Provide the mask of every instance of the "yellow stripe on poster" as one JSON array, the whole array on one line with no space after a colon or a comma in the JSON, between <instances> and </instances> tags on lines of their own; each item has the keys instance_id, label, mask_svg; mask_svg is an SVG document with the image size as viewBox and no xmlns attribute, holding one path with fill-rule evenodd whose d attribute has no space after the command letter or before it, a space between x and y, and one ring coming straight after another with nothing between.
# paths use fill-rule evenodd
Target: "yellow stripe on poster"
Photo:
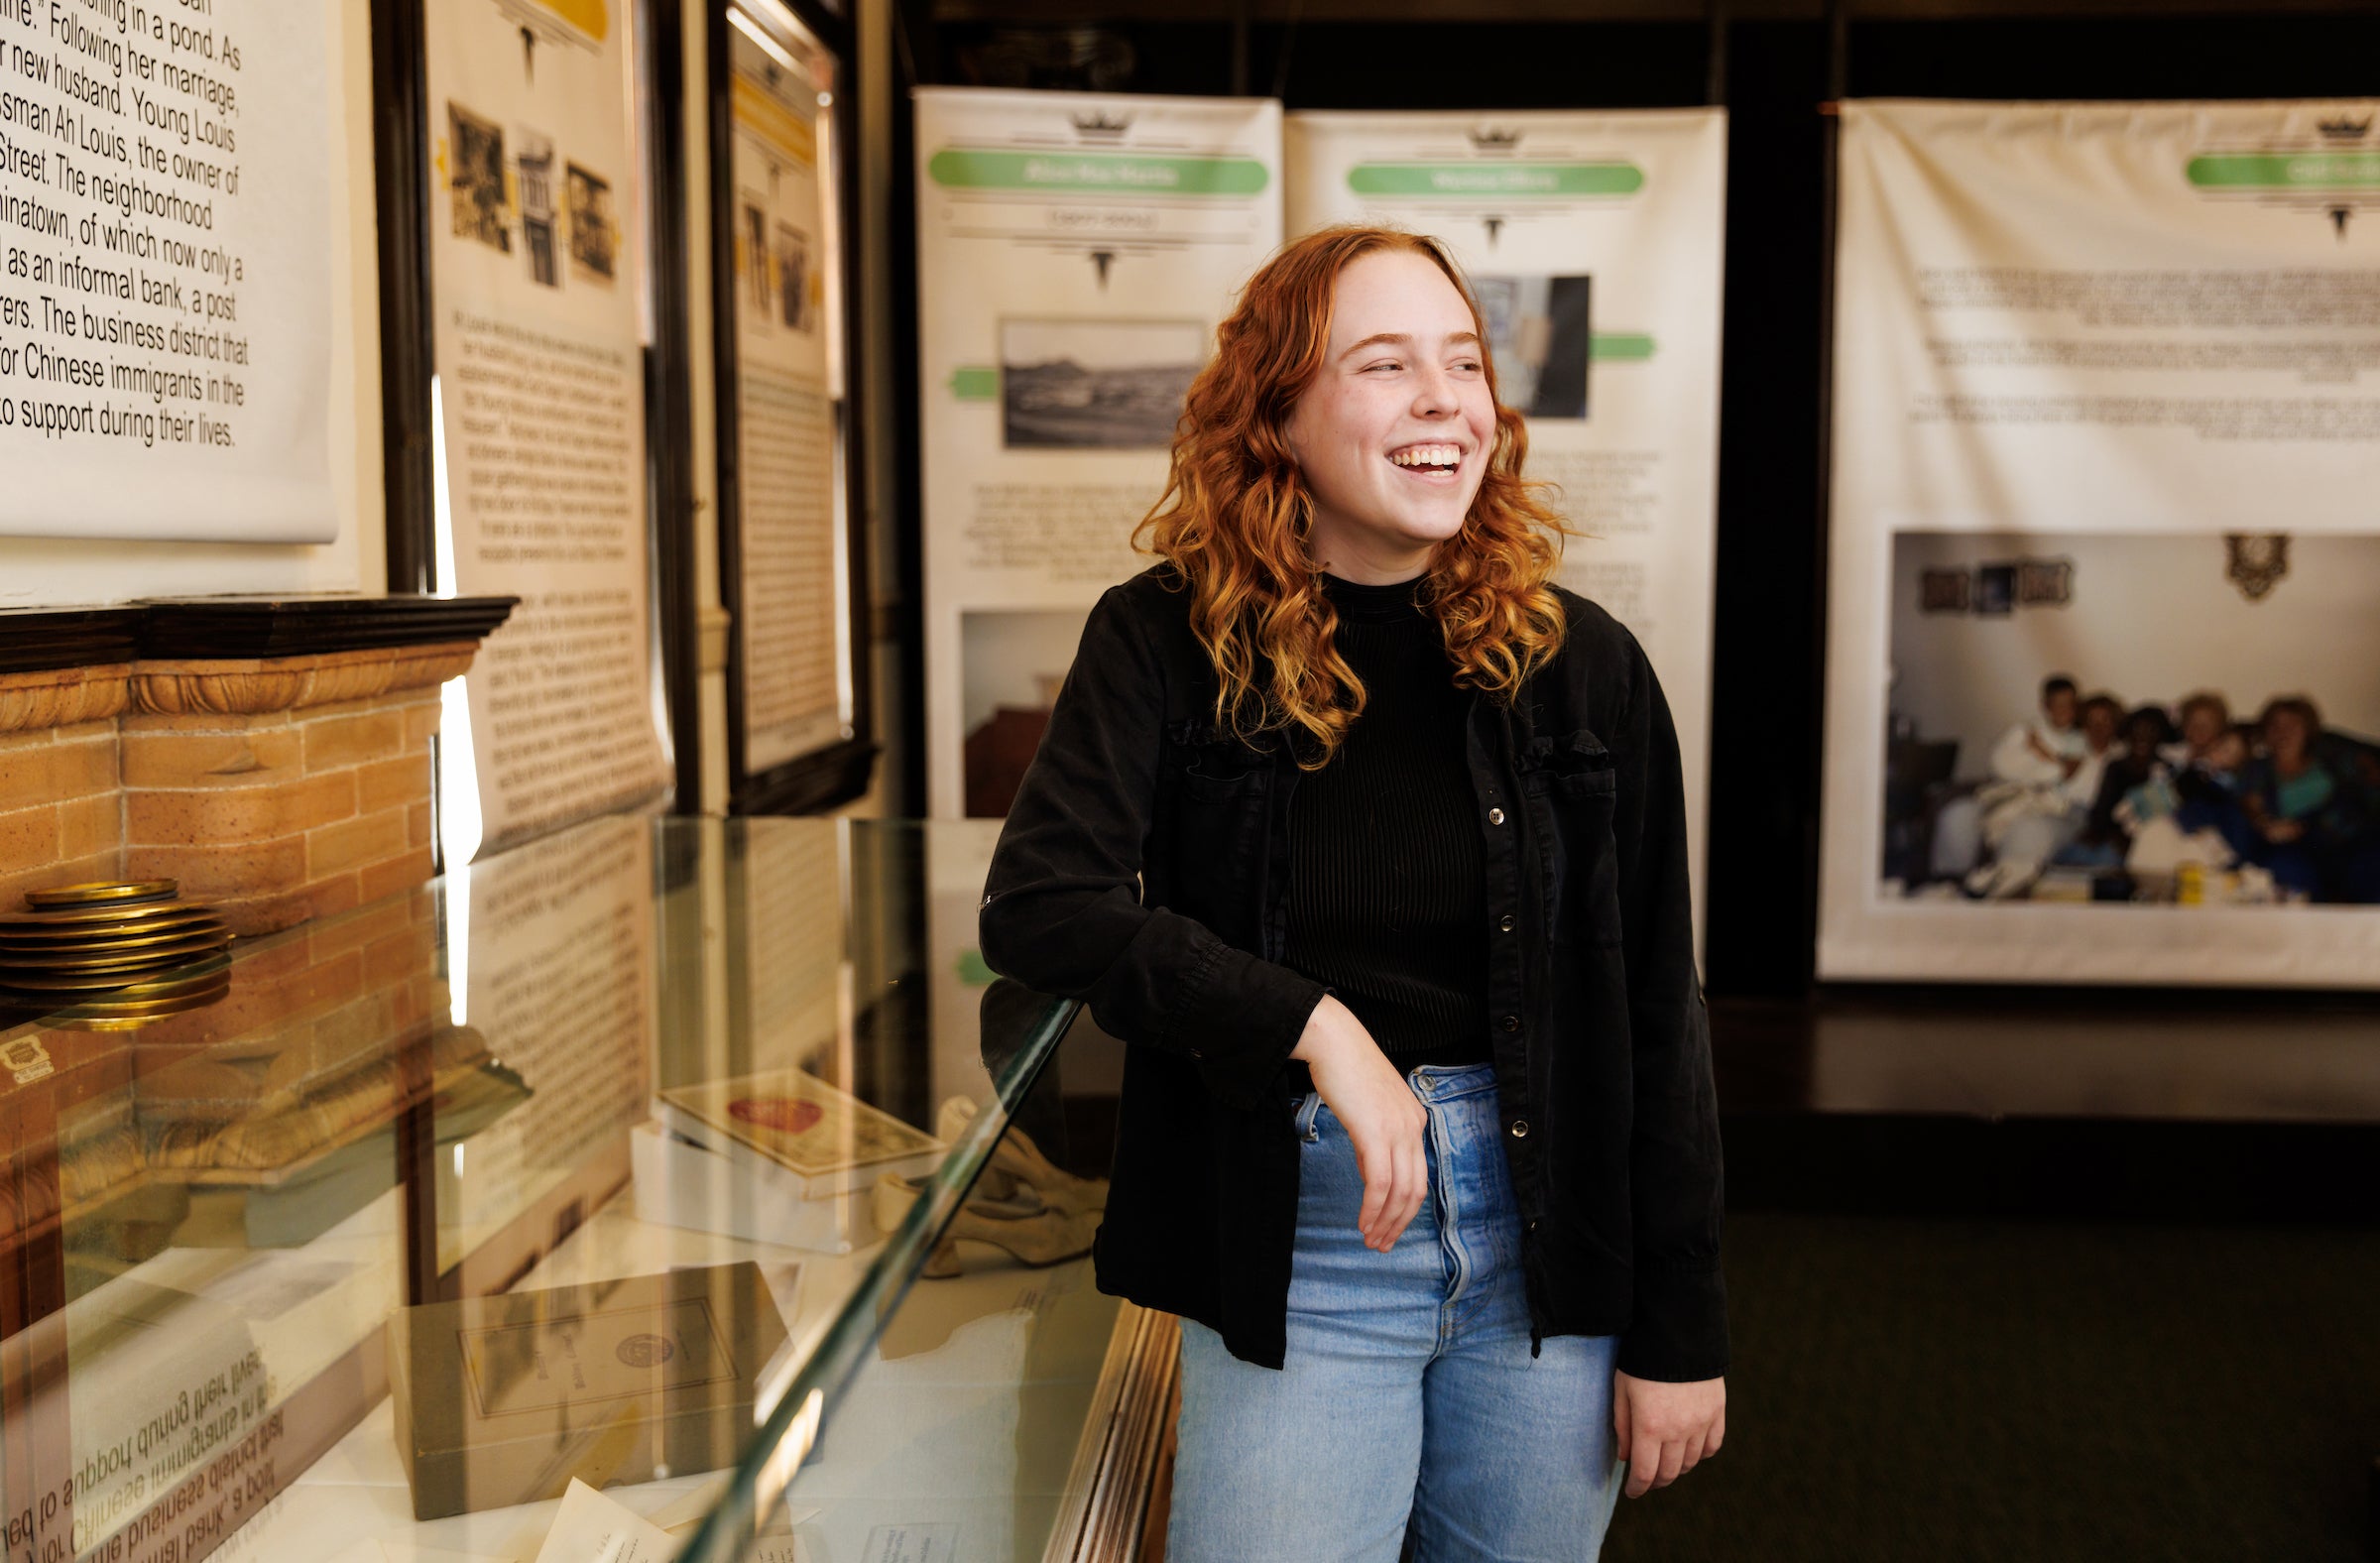
<instances>
[{"instance_id":1,"label":"yellow stripe on poster","mask_svg":"<svg viewBox=\"0 0 2380 1563\"><path fill-rule=\"evenodd\" d=\"M610 11L606 0L536 0L539 5L598 45L606 40L609 31Z\"/></svg>"},{"instance_id":2,"label":"yellow stripe on poster","mask_svg":"<svg viewBox=\"0 0 2380 1563\"><path fill-rule=\"evenodd\" d=\"M816 157L815 130L779 99L739 73L732 80L731 109L737 124L804 168L815 168Z\"/></svg>"}]
</instances>

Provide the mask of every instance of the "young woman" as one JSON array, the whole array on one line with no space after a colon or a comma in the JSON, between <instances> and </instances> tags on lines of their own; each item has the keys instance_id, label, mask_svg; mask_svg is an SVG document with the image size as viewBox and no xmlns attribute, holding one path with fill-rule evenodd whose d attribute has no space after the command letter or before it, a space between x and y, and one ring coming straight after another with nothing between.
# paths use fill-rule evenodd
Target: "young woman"
<instances>
[{"instance_id":1,"label":"young woman","mask_svg":"<svg viewBox=\"0 0 2380 1563\"><path fill-rule=\"evenodd\" d=\"M1130 1044L1098 1270L1101 1288L1183 1317L1183 1391L1168 1562L1396 1558L1407 1530L1420 1559L1582 1559L1596 1556L1625 1470L1630 1495L1668 1484L1722 1444L1726 1335L1720 1257L1721 1168L1705 1011L1693 963L1680 760L1667 705L1635 640L1598 607L1551 584L1562 525L1522 482L1523 421L1499 403L1481 315L1436 242L1382 229L1339 228L1296 240L1253 277L1186 400L1166 494L1143 527L1164 561L1101 598L1002 835L980 915L988 965L1046 992L1084 997L1100 1025Z\"/></svg>"}]
</instances>

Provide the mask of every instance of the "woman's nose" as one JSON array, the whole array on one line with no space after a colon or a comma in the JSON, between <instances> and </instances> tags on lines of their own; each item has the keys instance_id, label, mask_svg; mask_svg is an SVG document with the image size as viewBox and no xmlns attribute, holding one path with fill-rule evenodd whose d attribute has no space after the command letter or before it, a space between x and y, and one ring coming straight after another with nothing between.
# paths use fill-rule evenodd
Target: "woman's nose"
<instances>
[{"instance_id":1,"label":"woman's nose","mask_svg":"<svg viewBox=\"0 0 2380 1563\"><path fill-rule=\"evenodd\" d=\"M1442 415L1453 412L1457 405L1452 378L1445 369L1424 363L1417 371L1414 410L1420 416Z\"/></svg>"}]
</instances>

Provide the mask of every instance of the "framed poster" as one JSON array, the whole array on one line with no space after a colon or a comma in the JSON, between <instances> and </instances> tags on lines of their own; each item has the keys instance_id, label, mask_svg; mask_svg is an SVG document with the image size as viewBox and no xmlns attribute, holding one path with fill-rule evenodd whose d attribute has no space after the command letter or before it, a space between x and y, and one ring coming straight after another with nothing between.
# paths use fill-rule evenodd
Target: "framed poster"
<instances>
[{"instance_id":1,"label":"framed poster","mask_svg":"<svg viewBox=\"0 0 2380 1563\"><path fill-rule=\"evenodd\" d=\"M769 0L728 0L710 12L711 200L721 592L732 618L727 668L731 809L746 813L807 812L845 801L865 790L875 758L867 670L867 609L851 369L856 313L850 285L850 160L856 125L847 79L848 27L834 17Z\"/></svg>"}]
</instances>

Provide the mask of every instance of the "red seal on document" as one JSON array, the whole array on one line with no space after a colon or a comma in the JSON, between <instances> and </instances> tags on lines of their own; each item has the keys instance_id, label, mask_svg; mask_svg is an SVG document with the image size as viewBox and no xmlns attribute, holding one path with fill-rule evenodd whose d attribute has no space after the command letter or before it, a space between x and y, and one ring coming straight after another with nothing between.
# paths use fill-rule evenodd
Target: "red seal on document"
<instances>
[{"instance_id":1,"label":"red seal on document","mask_svg":"<svg viewBox=\"0 0 2380 1563\"><path fill-rule=\"evenodd\" d=\"M738 1098L729 1104L729 1113L736 1119L785 1134L799 1134L815 1126L823 1118L823 1108L816 1102L790 1097Z\"/></svg>"}]
</instances>

